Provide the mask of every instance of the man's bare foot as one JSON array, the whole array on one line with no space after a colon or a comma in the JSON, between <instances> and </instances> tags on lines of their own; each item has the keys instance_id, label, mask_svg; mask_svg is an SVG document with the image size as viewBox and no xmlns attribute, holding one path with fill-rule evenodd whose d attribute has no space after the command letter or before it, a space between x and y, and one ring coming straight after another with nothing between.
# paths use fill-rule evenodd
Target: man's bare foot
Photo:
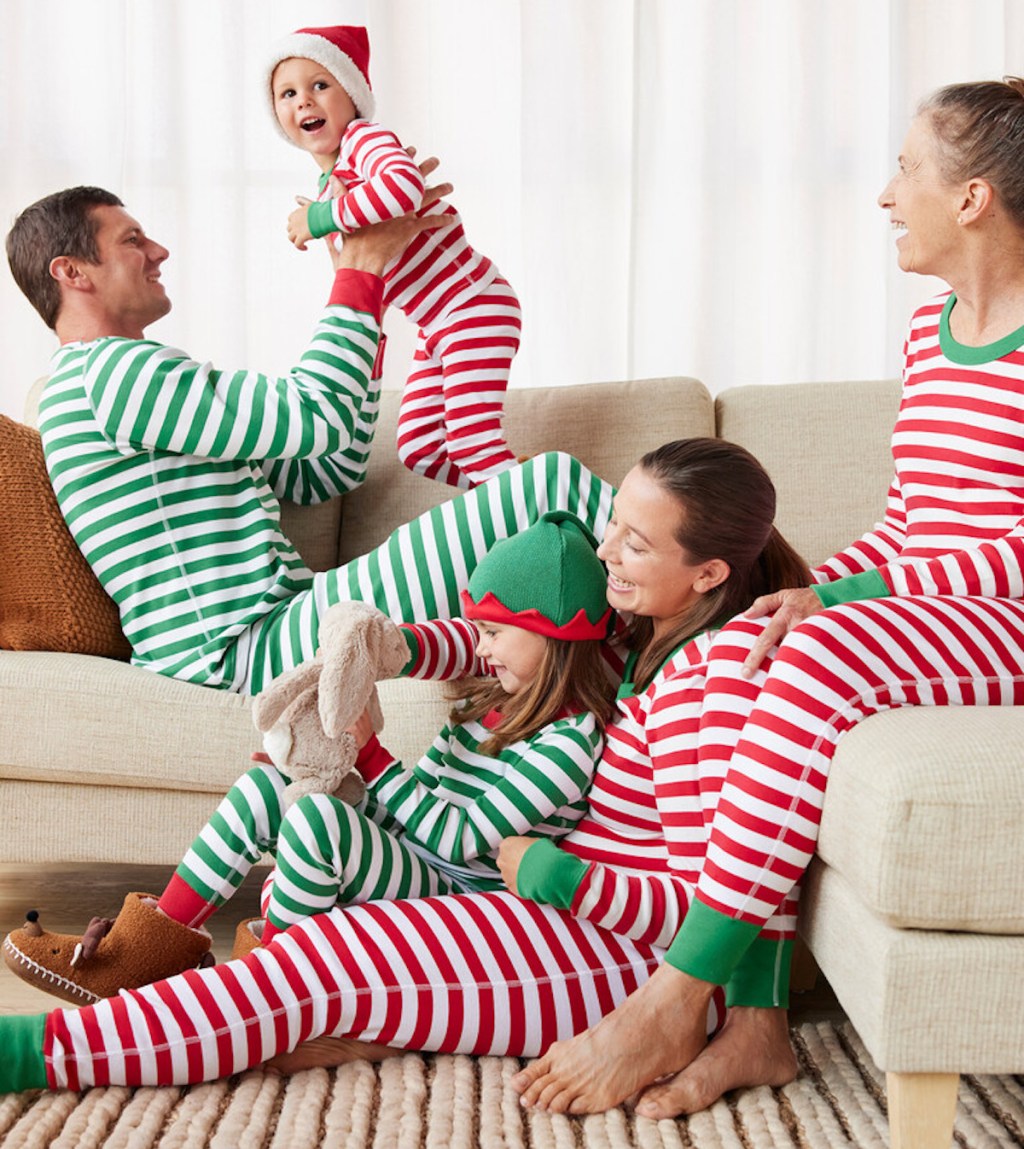
<instances>
[{"instance_id":1,"label":"man's bare foot","mask_svg":"<svg viewBox=\"0 0 1024 1149\"><path fill-rule=\"evenodd\" d=\"M511 1084L521 1095L521 1105L559 1113L578 1114L603 1111L618 1104L655 1080L688 1066L706 1044L707 1011L715 986L687 975L667 964L662 964L649 980L595 1026L569 1040L554 1043L545 1054L512 1078Z\"/></svg>"},{"instance_id":2,"label":"man's bare foot","mask_svg":"<svg viewBox=\"0 0 1024 1149\"><path fill-rule=\"evenodd\" d=\"M652 1086L644 1091L636 1107L637 1114L654 1120L699 1112L709 1107L729 1090L764 1085L776 1087L786 1084L796 1078L798 1065L789 1037L787 1012L782 1008L732 1007L729 1011L723 1028L688 1066L669 1080Z\"/></svg>"},{"instance_id":3,"label":"man's bare foot","mask_svg":"<svg viewBox=\"0 0 1024 1149\"><path fill-rule=\"evenodd\" d=\"M292 1052L279 1055L264 1063L263 1069L275 1074L289 1075L311 1068L329 1068L356 1061L366 1061L377 1062L389 1057L400 1055L407 1051L383 1045L344 1038L321 1036L300 1044Z\"/></svg>"}]
</instances>

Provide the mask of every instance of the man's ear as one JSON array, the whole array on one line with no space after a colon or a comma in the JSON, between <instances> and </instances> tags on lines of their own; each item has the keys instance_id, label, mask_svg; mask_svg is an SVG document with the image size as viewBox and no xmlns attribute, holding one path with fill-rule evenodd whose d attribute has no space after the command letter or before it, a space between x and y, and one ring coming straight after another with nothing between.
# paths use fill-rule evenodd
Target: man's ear
<instances>
[{"instance_id":1,"label":"man's ear","mask_svg":"<svg viewBox=\"0 0 1024 1149\"><path fill-rule=\"evenodd\" d=\"M91 289L92 284L87 272L79 262L68 256L58 256L51 260L49 267L49 275L60 284L74 290L86 290Z\"/></svg>"}]
</instances>

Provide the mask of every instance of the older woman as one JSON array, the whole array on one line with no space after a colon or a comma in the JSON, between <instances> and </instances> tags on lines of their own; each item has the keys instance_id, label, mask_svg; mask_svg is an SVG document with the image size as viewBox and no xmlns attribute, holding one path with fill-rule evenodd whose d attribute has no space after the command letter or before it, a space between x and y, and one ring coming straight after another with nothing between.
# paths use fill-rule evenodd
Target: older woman
<instances>
[{"instance_id":1,"label":"older woman","mask_svg":"<svg viewBox=\"0 0 1024 1149\"><path fill-rule=\"evenodd\" d=\"M727 1089L764 1079L764 1048L755 1019L737 1011L708 1045L701 1025L714 987L731 979L737 959L793 895L814 848L828 770L837 741L854 723L880 710L913 705L1017 705L1024 702L1024 393L1024 80L1010 79L945 87L922 103L899 156L899 170L878 199L895 229L901 269L942 277L952 288L914 314L906 344L903 399L892 439L895 470L883 523L815 571L816 585L767 595L721 632L710 652L701 735L703 759L726 758L727 772L694 902L658 973L595 1028L553 1048L516 1081L526 1104L576 1112L605 1108L647 1085L637 1111L655 1118L703 1108Z\"/></svg>"}]
</instances>

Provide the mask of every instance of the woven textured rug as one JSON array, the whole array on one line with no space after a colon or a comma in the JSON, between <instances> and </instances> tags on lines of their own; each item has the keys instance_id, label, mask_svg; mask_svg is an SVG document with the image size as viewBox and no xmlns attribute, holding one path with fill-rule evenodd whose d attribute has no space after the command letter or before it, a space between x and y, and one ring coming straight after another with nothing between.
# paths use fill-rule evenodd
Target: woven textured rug
<instances>
[{"instance_id":1,"label":"woven textured rug","mask_svg":"<svg viewBox=\"0 0 1024 1149\"><path fill-rule=\"evenodd\" d=\"M359 1064L332 1071L310 1070L284 1080L253 1071L227 1081L193 1088L95 1089L89 1092L0 1096L0 1144L6 1149L314 1149L658 1149L724 1149L888 1147L883 1078L848 1024L808 1023L792 1030L802 1069L796 1081L784 1088L741 1091L701 1114L676 1121L651 1122L622 1109L580 1119L524 1113L506 1082L520 1065L514 1059L408 1055L375 1065ZM1024 1076L962 1078L954 1142L962 1149L1024 1146Z\"/></svg>"}]
</instances>

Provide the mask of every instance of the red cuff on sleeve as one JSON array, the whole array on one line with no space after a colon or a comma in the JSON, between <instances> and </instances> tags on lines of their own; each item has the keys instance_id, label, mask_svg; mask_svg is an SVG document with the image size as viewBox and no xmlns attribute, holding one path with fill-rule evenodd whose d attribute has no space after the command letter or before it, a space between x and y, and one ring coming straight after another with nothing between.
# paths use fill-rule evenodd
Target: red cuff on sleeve
<instances>
[{"instance_id":1,"label":"red cuff on sleeve","mask_svg":"<svg viewBox=\"0 0 1024 1149\"><path fill-rule=\"evenodd\" d=\"M395 761L391 754L381 745L376 735L372 735L366 744L359 750L355 764L357 769L367 783L373 782L389 768Z\"/></svg>"},{"instance_id":2,"label":"red cuff on sleeve","mask_svg":"<svg viewBox=\"0 0 1024 1149\"><path fill-rule=\"evenodd\" d=\"M373 274L348 268L339 268L336 273L329 300L329 305L342 306L373 315L377 322L381 321L383 310L384 282L382 278Z\"/></svg>"}]
</instances>

